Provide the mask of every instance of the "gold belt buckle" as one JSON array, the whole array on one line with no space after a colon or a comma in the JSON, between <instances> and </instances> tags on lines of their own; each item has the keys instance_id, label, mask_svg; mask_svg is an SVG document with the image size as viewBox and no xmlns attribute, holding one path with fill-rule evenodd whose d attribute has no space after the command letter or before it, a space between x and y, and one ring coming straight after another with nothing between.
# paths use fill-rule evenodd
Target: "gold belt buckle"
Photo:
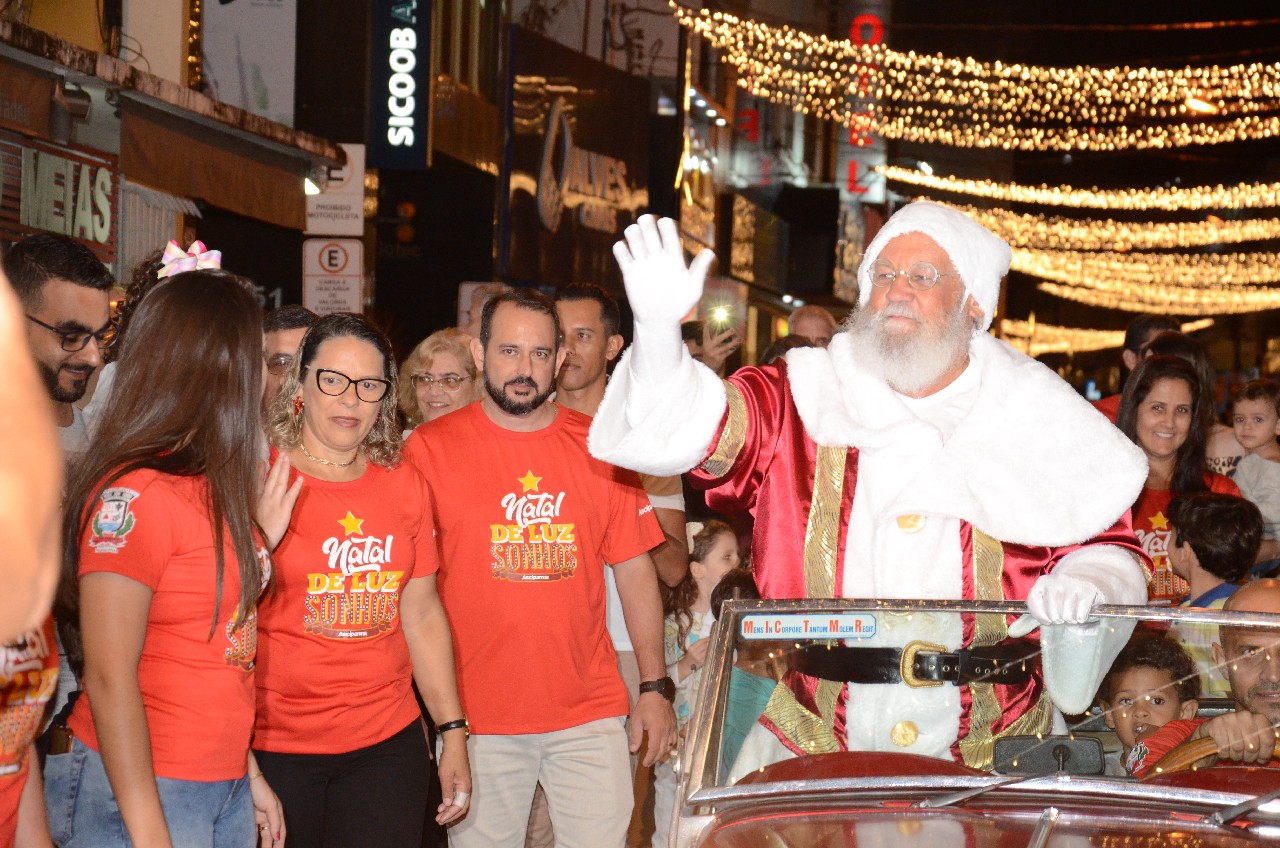
<instances>
[{"instance_id":1,"label":"gold belt buckle","mask_svg":"<svg viewBox=\"0 0 1280 848\"><path fill-rule=\"evenodd\" d=\"M902 650L900 660L900 677L905 684L913 688L926 688L942 686L943 681L922 680L915 675L913 666L917 654L923 651L937 653L946 653L946 648L942 645L920 641L911 641Z\"/></svg>"}]
</instances>

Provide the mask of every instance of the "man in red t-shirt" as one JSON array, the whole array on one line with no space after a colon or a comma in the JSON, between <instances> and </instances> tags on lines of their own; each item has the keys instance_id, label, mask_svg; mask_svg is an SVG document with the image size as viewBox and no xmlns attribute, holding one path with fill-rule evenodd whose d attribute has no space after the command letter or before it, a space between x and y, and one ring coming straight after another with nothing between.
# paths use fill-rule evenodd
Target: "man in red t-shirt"
<instances>
[{"instance_id":1,"label":"man in red t-shirt","mask_svg":"<svg viewBox=\"0 0 1280 848\"><path fill-rule=\"evenodd\" d=\"M1277 753L1277 730L1280 726L1280 629L1252 629L1223 626L1220 631L1222 643L1213 645L1215 661L1225 668L1238 710L1208 719L1190 719L1170 722L1133 748L1126 764L1131 773L1140 778L1148 775L1163 756L1187 740L1210 737L1216 741L1219 753L1197 763L1196 767L1206 767L1225 761L1247 765L1261 764L1280 769ZM1280 580L1268 579L1249 583L1237 590L1226 602L1224 609L1268 613L1280 613Z\"/></svg>"},{"instance_id":2,"label":"man in red t-shirt","mask_svg":"<svg viewBox=\"0 0 1280 848\"><path fill-rule=\"evenodd\" d=\"M636 475L590 457L586 444L590 418L548 401L564 354L555 305L534 290L518 289L494 297L483 309L480 337L471 346L486 389L481 401L417 428L404 446L404 458L422 471L430 487L442 557L437 585L453 629L460 695L473 733L469 748L476 788L468 818L451 828L452 848L521 848L536 784L544 788L558 840L566 844L622 848L633 804L629 756L648 735L647 764L670 749L675 740L674 685L666 676L662 650L662 609L651 551L665 539ZM605 624L605 568L612 568L643 683L631 717L630 740L623 724L630 706Z\"/></svg>"}]
</instances>

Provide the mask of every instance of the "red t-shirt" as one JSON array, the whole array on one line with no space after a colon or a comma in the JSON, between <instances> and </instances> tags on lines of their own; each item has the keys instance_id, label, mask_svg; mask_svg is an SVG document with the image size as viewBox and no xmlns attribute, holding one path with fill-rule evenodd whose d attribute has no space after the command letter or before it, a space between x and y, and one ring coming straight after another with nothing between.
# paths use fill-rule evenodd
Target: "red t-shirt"
<instances>
[{"instance_id":1,"label":"red t-shirt","mask_svg":"<svg viewBox=\"0 0 1280 848\"><path fill-rule=\"evenodd\" d=\"M1132 522L1135 533L1143 549L1151 558L1154 570L1152 580L1149 586L1149 598L1152 603L1169 604L1180 603L1190 591L1187 582L1173 573L1168 558L1168 549L1170 529L1167 517L1168 507L1174 497L1170 489L1152 489L1144 487L1132 510ZM1206 472L1205 480L1212 492L1240 496L1240 490L1233 481L1221 475Z\"/></svg>"},{"instance_id":2,"label":"red t-shirt","mask_svg":"<svg viewBox=\"0 0 1280 848\"><path fill-rule=\"evenodd\" d=\"M1091 402L1094 408L1104 415L1111 423L1115 424L1117 420L1122 394L1117 393Z\"/></svg>"},{"instance_id":3,"label":"red t-shirt","mask_svg":"<svg viewBox=\"0 0 1280 848\"><path fill-rule=\"evenodd\" d=\"M32 741L38 733L46 704L56 691L58 661L52 617L48 617L42 626L0 647L0 848L12 848L16 832L18 807L29 769L28 753Z\"/></svg>"},{"instance_id":4,"label":"red t-shirt","mask_svg":"<svg viewBox=\"0 0 1280 848\"><path fill-rule=\"evenodd\" d=\"M628 696L617 669L617 658L605 628L605 563L622 563L659 545L664 538L636 474L593 459L586 450L589 417L561 407L550 426L530 433L505 430L490 420L479 403L416 428L405 444L404 457L422 471L432 492L442 555L440 592L453 628L461 698L473 732L483 734L522 734L550 732L629 712Z\"/></svg>"},{"instance_id":5,"label":"red t-shirt","mask_svg":"<svg viewBox=\"0 0 1280 848\"><path fill-rule=\"evenodd\" d=\"M138 674L151 743L154 772L158 777L198 781L222 781L244 777L254 712L253 671L256 659L257 611L239 615L240 578L237 560L228 535L224 540L223 592L212 637L210 632L216 587L215 549L208 511L208 485L203 477L178 477L147 469L130 472L107 488L92 508L92 516L80 548L80 576L102 571L120 574L153 589ZM76 701L68 723L75 736L96 751L98 746L88 692ZM265 569L269 558L260 550Z\"/></svg>"},{"instance_id":6,"label":"red t-shirt","mask_svg":"<svg viewBox=\"0 0 1280 848\"><path fill-rule=\"evenodd\" d=\"M329 754L353 751L381 742L402 730L421 714L411 688L412 665L398 614L406 581L434 574L439 567L430 502L423 477L406 463L390 469L370 463L362 478L348 482L330 482L306 476L288 530L274 554L276 582L260 604L255 748L272 752Z\"/></svg>"},{"instance_id":7,"label":"red t-shirt","mask_svg":"<svg viewBox=\"0 0 1280 848\"><path fill-rule=\"evenodd\" d=\"M1208 719L1204 718L1173 720L1143 740L1137 743L1127 756L1125 763L1126 768L1135 778L1144 778L1164 756L1186 740ZM1269 768L1280 768L1280 758L1273 757L1265 766ZM1220 761L1219 764L1230 764L1230 761Z\"/></svg>"}]
</instances>

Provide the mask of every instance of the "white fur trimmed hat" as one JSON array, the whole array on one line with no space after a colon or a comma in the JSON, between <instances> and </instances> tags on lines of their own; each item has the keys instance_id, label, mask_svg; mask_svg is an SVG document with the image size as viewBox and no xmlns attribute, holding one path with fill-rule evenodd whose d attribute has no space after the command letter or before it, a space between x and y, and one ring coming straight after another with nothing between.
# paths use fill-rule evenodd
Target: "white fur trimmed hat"
<instances>
[{"instance_id":1,"label":"white fur trimmed hat","mask_svg":"<svg viewBox=\"0 0 1280 848\"><path fill-rule=\"evenodd\" d=\"M945 251L960 276L966 290L977 302L983 313L982 332L989 328L998 304L1001 280L1007 274L1012 258L1010 246L998 236L961 212L939 204L926 201L916 201L904 207L891 216L865 251L858 273L860 289L859 306L864 306L870 298L872 287L868 280L868 270L890 240L900 235L915 232L928 236Z\"/></svg>"}]
</instances>

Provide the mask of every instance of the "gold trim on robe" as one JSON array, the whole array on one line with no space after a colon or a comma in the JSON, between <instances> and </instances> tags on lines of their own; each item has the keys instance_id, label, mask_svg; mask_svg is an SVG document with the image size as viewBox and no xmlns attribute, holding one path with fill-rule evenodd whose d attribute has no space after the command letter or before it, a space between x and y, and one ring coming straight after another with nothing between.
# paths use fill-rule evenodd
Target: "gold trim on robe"
<instances>
[{"instance_id":1,"label":"gold trim on robe","mask_svg":"<svg viewBox=\"0 0 1280 848\"><path fill-rule=\"evenodd\" d=\"M746 404L740 389L731 382L723 381L727 403L727 413L725 422L715 448L709 457L703 461L700 467L709 475L716 478L727 476L745 444L748 422Z\"/></svg>"},{"instance_id":2,"label":"gold trim on robe","mask_svg":"<svg viewBox=\"0 0 1280 848\"><path fill-rule=\"evenodd\" d=\"M848 456L848 448L819 446L816 450L814 483L803 553L807 598L836 598L835 574L845 469ZM819 679L815 696L818 711L816 715L798 702L791 690L784 683L777 686L764 711L764 717L774 724L794 745L813 754L842 750L834 734L834 722L843 683Z\"/></svg>"},{"instance_id":3,"label":"gold trim on robe","mask_svg":"<svg viewBox=\"0 0 1280 848\"><path fill-rule=\"evenodd\" d=\"M957 743L966 766L989 771L992 765L995 740L1005 736L1044 733L1049 731L1051 722L1051 703L1046 695L1042 694L1035 707L1015 721L1003 731L994 734L991 729L1002 717L1001 707L992 683L970 683L969 687L971 700L969 733ZM973 526L972 541L974 594L976 600L1004 601L1002 578L1004 554L1001 543ZM996 645L1008 637L1007 619L1002 614L975 614L973 646Z\"/></svg>"}]
</instances>

